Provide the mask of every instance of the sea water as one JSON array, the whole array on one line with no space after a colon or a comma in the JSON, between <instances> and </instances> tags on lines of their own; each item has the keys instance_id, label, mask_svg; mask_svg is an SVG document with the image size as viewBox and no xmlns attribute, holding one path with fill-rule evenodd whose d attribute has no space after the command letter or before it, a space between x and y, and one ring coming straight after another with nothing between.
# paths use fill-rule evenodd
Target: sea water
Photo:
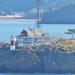
<instances>
[{"instance_id":1,"label":"sea water","mask_svg":"<svg viewBox=\"0 0 75 75\"><path fill-rule=\"evenodd\" d=\"M39 74L2 74L4 73L0 74L1 75L75 75L75 74L46 74L48 73L44 74L45 73Z\"/></svg>"},{"instance_id":2,"label":"sea water","mask_svg":"<svg viewBox=\"0 0 75 75\"><path fill-rule=\"evenodd\" d=\"M46 74L48 73L44 74L45 73L39 74L2 74L4 73L0 74L1 75L75 75L75 74Z\"/></svg>"},{"instance_id":3,"label":"sea water","mask_svg":"<svg viewBox=\"0 0 75 75\"><path fill-rule=\"evenodd\" d=\"M32 29L37 27L37 24L34 22L35 23L31 22L27 22L23 20L0 20L0 41L9 41L10 36L13 35L19 35L22 30L25 29L29 29L27 28ZM50 38L71 38L71 35L65 35L64 31L65 32L67 32L68 29L74 29L75 28L75 24L41 24L40 23L41 27L40 29L44 32L48 34ZM60 37L60 35L61 35L61 36Z\"/></svg>"}]
</instances>

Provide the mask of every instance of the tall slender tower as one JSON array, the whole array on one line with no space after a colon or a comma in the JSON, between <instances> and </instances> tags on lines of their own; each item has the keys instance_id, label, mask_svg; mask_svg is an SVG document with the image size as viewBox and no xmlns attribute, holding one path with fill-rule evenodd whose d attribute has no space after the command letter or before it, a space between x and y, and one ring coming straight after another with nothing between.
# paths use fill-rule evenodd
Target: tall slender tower
<instances>
[{"instance_id":1,"label":"tall slender tower","mask_svg":"<svg viewBox=\"0 0 75 75\"><path fill-rule=\"evenodd\" d=\"M10 41L10 50L15 50L16 42L16 37L12 35Z\"/></svg>"},{"instance_id":2,"label":"tall slender tower","mask_svg":"<svg viewBox=\"0 0 75 75\"><path fill-rule=\"evenodd\" d=\"M37 0L37 29L40 29L40 25L39 21L40 17L40 10L39 12L40 8L40 0Z\"/></svg>"}]
</instances>

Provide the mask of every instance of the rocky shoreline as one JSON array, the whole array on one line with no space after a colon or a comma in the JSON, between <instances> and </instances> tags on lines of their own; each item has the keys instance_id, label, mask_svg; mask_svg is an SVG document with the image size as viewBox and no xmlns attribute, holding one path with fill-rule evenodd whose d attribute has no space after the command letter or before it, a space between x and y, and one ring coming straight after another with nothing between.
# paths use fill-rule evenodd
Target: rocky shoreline
<instances>
[{"instance_id":1,"label":"rocky shoreline","mask_svg":"<svg viewBox=\"0 0 75 75\"><path fill-rule=\"evenodd\" d=\"M0 48L0 72L3 73L75 73L75 52L67 52L61 48L52 47L48 46L44 46L42 49L42 47L38 49L38 48L35 50L36 49L32 50L26 50L14 51L10 51L9 48Z\"/></svg>"}]
</instances>

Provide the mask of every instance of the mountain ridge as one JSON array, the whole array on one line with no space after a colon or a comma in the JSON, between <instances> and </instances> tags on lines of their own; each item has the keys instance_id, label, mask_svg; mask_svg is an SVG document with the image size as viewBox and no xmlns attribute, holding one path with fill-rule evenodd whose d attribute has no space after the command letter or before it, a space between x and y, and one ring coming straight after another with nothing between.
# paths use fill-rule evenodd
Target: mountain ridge
<instances>
[{"instance_id":1,"label":"mountain ridge","mask_svg":"<svg viewBox=\"0 0 75 75\"><path fill-rule=\"evenodd\" d=\"M39 11L40 13L40 18L43 20L39 23L47 23L56 24L54 23L61 24L66 24L64 23L69 24L74 24L75 23L74 19L75 20L74 16L75 14L74 15L75 11L75 0L59 0L61 1L57 0L42 0L44 1L40 0L40 7L39 5L40 9ZM13 0L0 0L0 15L5 15L9 14L9 15L13 14L17 13L15 14L20 14L24 16L26 16L24 17L28 19L33 18L37 18L37 1L35 0L25 0L27 1L23 0L20 1L16 0L11 1Z\"/></svg>"}]
</instances>

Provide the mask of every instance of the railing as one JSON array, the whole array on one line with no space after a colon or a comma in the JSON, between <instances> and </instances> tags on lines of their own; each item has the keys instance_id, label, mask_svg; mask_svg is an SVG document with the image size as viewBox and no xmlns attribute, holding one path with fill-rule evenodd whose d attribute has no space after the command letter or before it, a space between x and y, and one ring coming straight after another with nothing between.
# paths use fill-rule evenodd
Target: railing
<instances>
[{"instance_id":1,"label":"railing","mask_svg":"<svg viewBox=\"0 0 75 75\"><path fill-rule=\"evenodd\" d=\"M17 37L17 42L33 42L31 41L36 42L38 42L36 41L41 42L42 41L42 37L19 37L18 39Z\"/></svg>"}]
</instances>

